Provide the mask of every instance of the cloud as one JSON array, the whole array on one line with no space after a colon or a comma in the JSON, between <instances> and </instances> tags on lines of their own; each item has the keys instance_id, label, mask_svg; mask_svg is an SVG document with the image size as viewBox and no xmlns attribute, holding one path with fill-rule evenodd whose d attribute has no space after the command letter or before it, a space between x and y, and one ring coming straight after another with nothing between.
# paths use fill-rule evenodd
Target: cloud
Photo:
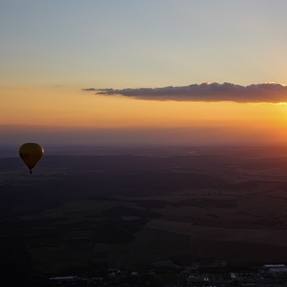
<instances>
[{"instance_id":1,"label":"cloud","mask_svg":"<svg viewBox=\"0 0 287 287\"><path fill-rule=\"evenodd\" d=\"M245 86L228 83L204 83L200 84L194 84L187 86L183 86L175 87L171 86L159 88L140 88L114 89L110 88L104 89L87 88L82 91L93 92L100 95L109 96L124 96L138 99L166 101L166 100L179 101L206 101L210 102L227 101L242 103L252 103L263 102L272 103L287 102L287 86L272 83L254 84Z\"/></svg>"}]
</instances>

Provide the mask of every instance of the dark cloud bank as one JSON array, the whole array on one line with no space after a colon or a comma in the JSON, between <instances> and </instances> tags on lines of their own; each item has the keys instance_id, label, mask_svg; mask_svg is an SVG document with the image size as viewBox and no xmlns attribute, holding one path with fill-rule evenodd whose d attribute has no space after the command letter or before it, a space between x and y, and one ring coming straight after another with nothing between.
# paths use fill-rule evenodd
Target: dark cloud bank
<instances>
[{"instance_id":1,"label":"dark cloud bank","mask_svg":"<svg viewBox=\"0 0 287 287\"><path fill-rule=\"evenodd\" d=\"M200 84L193 84L188 86L174 87L173 86L158 88L137 88L133 89L129 88L125 89L102 89L88 88L82 90L89 92L93 92L100 95L111 96L109 95L118 96L116 95L140 99L151 100L155 100L192 101L207 101L212 102L225 101L229 101L241 103L250 103L263 102L272 103L287 102L287 86L279 84L268 83L260 84L255 84L244 86L228 83L204 83Z\"/></svg>"}]
</instances>

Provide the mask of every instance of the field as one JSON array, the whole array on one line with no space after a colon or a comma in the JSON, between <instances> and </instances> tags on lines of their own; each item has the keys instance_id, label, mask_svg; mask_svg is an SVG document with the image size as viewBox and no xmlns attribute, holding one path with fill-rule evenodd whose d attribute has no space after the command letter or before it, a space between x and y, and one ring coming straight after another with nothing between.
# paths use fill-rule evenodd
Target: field
<instances>
[{"instance_id":1,"label":"field","mask_svg":"<svg viewBox=\"0 0 287 287\"><path fill-rule=\"evenodd\" d=\"M1 248L1 266L14 266L18 264L46 274L88 273L105 266L121 267L149 266L156 262L168 260L180 265L187 265L199 260L214 259L226 260L231 264L254 264L287 262L287 149L281 147L243 148L186 148L153 148L130 149L88 149L81 153L68 152L48 153L31 177L18 158L7 156L6 152L1 154L0 162Z\"/></svg>"}]
</instances>

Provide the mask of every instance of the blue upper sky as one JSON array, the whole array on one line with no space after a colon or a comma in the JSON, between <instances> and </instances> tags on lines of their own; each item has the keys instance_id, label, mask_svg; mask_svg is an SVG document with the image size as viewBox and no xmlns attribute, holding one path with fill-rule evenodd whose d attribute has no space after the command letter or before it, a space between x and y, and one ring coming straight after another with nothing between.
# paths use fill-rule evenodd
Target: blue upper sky
<instances>
[{"instance_id":1,"label":"blue upper sky","mask_svg":"<svg viewBox=\"0 0 287 287\"><path fill-rule=\"evenodd\" d=\"M285 54L287 50L287 1L275 0L164 0L48 0L0 0L0 85L77 85L85 87L128 87L174 85L182 85L201 82L233 82L243 84L258 82L273 82L286 83L287 67L287 58Z\"/></svg>"}]
</instances>

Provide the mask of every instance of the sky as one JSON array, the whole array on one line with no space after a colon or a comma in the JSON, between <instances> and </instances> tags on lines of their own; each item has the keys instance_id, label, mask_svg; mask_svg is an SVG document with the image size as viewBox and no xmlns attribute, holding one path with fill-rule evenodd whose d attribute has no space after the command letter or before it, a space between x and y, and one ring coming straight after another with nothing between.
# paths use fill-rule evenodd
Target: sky
<instances>
[{"instance_id":1,"label":"sky","mask_svg":"<svg viewBox=\"0 0 287 287\"><path fill-rule=\"evenodd\" d=\"M270 95L266 102L266 97L275 82L282 85L282 91L287 83L287 20L286 16L287 2L282 0L215 0L140 0L85 0L81 1L75 0L0 0L0 144L16 144L26 141L38 141L51 144L204 144L287 142L287 106L283 95ZM167 90L160 90L164 100L154 97L138 96L141 87L153 90L165 87L176 87L181 91L184 86L217 83L225 88L227 82L249 91L251 85L269 84L264 89L264 99L260 93L255 102L253 92L244 93L245 101L237 101L238 92L228 90L227 100L211 90L211 100L206 100L204 90L199 93L200 100L193 97L183 98L178 93L171 99L164 94ZM133 95L125 94L125 89L132 89ZM97 89L104 89L104 93L99 94Z\"/></svg>"}]
</instances>

